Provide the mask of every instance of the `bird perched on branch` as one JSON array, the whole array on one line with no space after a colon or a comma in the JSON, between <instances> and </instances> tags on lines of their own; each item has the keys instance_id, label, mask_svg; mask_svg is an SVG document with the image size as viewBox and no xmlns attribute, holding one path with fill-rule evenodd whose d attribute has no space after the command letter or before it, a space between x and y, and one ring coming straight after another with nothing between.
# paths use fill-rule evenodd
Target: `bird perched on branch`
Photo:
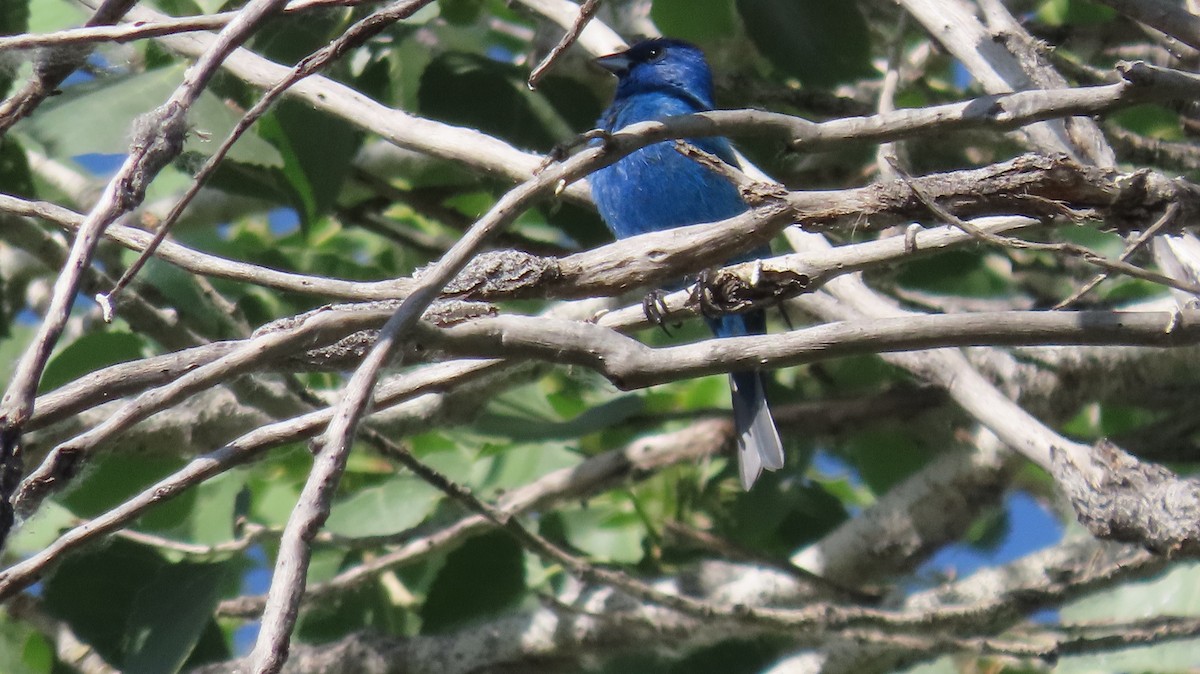
<instances>
[{"instance_id":1,"label":"bird perched on branch","mask_svg":"<svg viewBox=\"0 0 1200 674\"><path fill-rule=\"evenodd\" d=\"M748 210L734 185L719 174L677 151L673 142L667 141L641 148L591 176L592 194L602 217L615 236L621 238L648 232L726 219ZM619 77L614 99L599 121L600 129L610 133L639 122L711 110L713 106L712 76L701 49L685 42L661 38L642 41L624 51L596 59L597 64ZM748 490L764 468L775 471L784 465L782 445L766 402L762 375L755 371L738 371L730 374L741 483ZM707 319L717 337L765 334L765 316L761 310ZM692 139L688 142L736 167L737 163L730 145L724 137ZM765 250L733 262L760 256Z\"/></svg>"}]
</instances>

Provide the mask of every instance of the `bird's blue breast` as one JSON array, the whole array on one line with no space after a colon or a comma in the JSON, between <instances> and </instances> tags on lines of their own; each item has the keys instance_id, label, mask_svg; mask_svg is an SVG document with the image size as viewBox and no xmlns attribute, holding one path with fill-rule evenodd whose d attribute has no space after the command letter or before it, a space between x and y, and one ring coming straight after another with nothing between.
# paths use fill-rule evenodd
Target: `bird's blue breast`
<instances>
[{"instance_id":1,"label":"bird's blue breast","mask_svg":"<svg viewBox=\"0 0 1200 674\"><path fill-rule=\"evenodd\" d=\"M670 140L645 147L594 173L591 178L592 192L601 215L617 237L622 238L648 232L728 218L747 210L736 188L723 177L679 153ZM605 131L615 131L638 122L697 112L703 110L694 101L657 92L645 92L616 101L599 123ZM689 139L692 144L731 163L735 161L730 145L722 138Z\"/></svg>"}]
</instances>

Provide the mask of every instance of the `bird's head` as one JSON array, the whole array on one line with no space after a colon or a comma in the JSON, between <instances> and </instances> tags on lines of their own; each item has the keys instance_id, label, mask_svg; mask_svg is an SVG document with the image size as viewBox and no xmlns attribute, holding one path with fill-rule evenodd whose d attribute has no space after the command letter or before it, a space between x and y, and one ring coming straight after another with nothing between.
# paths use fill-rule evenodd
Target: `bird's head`
<instances>
[{"instance_id":1,"label":"bird's head","mask_svg":"<svg viewBox=\"0 0 1200 674\"><path fill-rule=\"evenodd\" d=\"M705 107L713 107L712 82L711 72L702 51L697 47L686 42L665 38L655 38L636 43L627 50L598 58L596 63L618 77L618 86L616 94L618 98L646 92L658 92L695 98Z\"/></svg>"}]
</instances>

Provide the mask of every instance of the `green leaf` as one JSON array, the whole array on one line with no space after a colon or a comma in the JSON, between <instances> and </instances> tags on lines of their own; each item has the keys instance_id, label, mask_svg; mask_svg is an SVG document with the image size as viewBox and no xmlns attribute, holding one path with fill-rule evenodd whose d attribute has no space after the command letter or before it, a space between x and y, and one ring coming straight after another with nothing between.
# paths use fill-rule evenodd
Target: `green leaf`
<instances>
[{"instance_id":1,"label":"green leaf","mask_svg":"<svg viewBox=\"0 0 1200 674\"><path fill-rule=\"evenodd\" d=\"M189 136L184 150L197 152L206 157L210 156L229 135L240 120L240 116L217 96L205 90L189 110ZM231 148L225 159L250 165L273 167L283 167L283 158L277 149L251 129L244 133Z\"/></svg>"},{"instance_id":2,"label":"green leaf","mask_svg":"<svg viewBox=\"0 0 1200 674\"><path fill-rule=\"evenodd\" d=\"M598 663L597 667L587 670L596 674L663 674L672 672L671 666L673 662L667 654L652 652L635 652L629 653L618 650L602 663Z\"/></svg>"},{"instance_id":3,"label":"green leaf","mask_svg":"<svg viewBox=\"0 0 1200 674\"><path fill-rule=\"evenodd\" d=\"M103 77L69 87L61 94L43 104L36 115L21 121L15 128L38 142L54 157L70 157L89 153L114 154L127 152L129 143L131 122L135 117L152 109L168 96L182 77L183 69L179 66L138 74Z\"/></svg>"},{"instance_id":4,"label":"green leaf","mask_svg":"<svg viewBox=\"0 0 1200 674\"><path fill-rule=\"evenodd\" d=\"M105 660L118 666L125 661L124 639L127 621L137 597L149 580L154 578L167 564L149 548L117 539L102 547L93 547L66 557L45 583L43 593L46 609L54 616L68 623L80 639L92 645Z\"/></svg>"},{"instance_id":5,"label":"green leaf","mask_svg":"<svg viewBox=\"0 0 1200 674\"><path fill-rule=\"evenodd\" d=\"M602 562L633 564L639 562L644 556L643 543L648 533L643 519L636 512L621 512L605 505L606 501L610 504L617 500L614 496L604 496L597 499L592 499L586 508L577 507L563 510L558 513L564 535L571 545L585 552L591 557ZM626 502L625 498L620 498L619 502Z\"/></svg>"},{"instance_id":6,"label":"green leaf","mask_svg":"<svg viewBox=\"0 0 1200 674\"><path fill-rule=\"evenodd\" d=\"M84 334L59 352L48 362L39 385L39 391L50 391L72 381L81 376L113 364L136 360L142 357L145 346L141 337L129 332L115 331L105 331Z\"/></svg>"},{"instance_id":7,"label":"green leaf","mask_svg":"<svg viewBox=\"0 0 1200 674\"><path fill-rule=\"evenodd\" d=\"M740 494L730 509L731 518L723 525L724 535L748 548L760 549L783 558L796 549L817 540L849 518L844 502L821 482L803 481L786 475L793 468L790 464L780 473L766 473L751 491Z\"/></svg>"},{"instance_id":8,"label":"green leaf","mask_svg":"<svg viewBox=\"0 0 1200 674\"><path fill-rule=\"evenodd\" d=\"M126 637L128 646L124 670L127 674L163 674L179 671L212 617L219 598L219 589L225 577L227 567L223 564L198 564L180 563L167 566L141 588L131 606Z\"/></svg>"},{"instance_id":9,"label":"green leaf","mask_svg":"<svg viewBox=\"0 0 1200 674\"><path fill-rule=\"evenodd\" d=\"M525 441L554 440L567 440L607 429L643 411L645 406L643 397L636 394L623 394L609 401L593 406L571 419L564 421L531 418L515 410L509 414L505 414L491 407L477 418L472 426L477 432Z\"/></svg>"},{"instance_id":10,"label":"green leaf","mask_svg":"<svg viewBox=\"0 0 1200 674\"><path fill-rule=\"evenodd\" d=\"M665 35L694 42L703 42L734 35L735 29L735 9L733 0L654 0L651 11L651 18Z\"/></svg>"},{"instance_id":11,"label":"green leaf","mask_svg":"<svg viewBox=\"0 0 1200 674\"><path fill-rule=\"evenodd\" d=\"M50 674L54 669L55 659L52 647L41 634L36 631L26 622L13 619L5 613L0 615L0 671L10 674Z\"/></svg>"},{"instance_id":12,"label":"green leaf","mask_svg":"<svg viewBox=\"0 0 1200 674\"><path fill-rule=\"evenodd\" d=\"M1047 0L1036 10L1036 15L1039 20L1051 26L1062 26L1070 24L1081 25L1109 22L1118 15L1114 9L1086 0Z\"/></svg>"},{"instance_id":13,"label":"green leaf","mask_svg":"<svg viewBox=\"0 0 1200 674\"><path fill-rule=\"evenodd\" d=\"M304 483L304 476L311 465L311 454L297 447L285 456L280 456L273 464L254 471L247 484L251 491L251 516L255 521L268 526L283 526L295 506ZM303 466L304 474L299 474L289 469L297 466Z\"/></svg>"},{"instance_id":14,"label":"green leaf","mask_svg":"<svg viewBox=\"0 0 1200 674\"><path fill-rule=\"evenodd\" d=\"M60 0L33 0L28 4L29 12L27 31L33 33L49 33L68 28L76 27L86 21L89 15L81 5Z\"/></svg>"},{"instance_id":15,"label":"green leaf","mask_svg":"<svg viewBox=\"0 0 1200 674\"><path fill-rule=\"evenodd\" d=\"M312 584L327 581L336 575L338 571L343 569L349 555L345 550L338 548L318 548L312 552L310 563L307 574L307 583Z\"/></svg>"},{"instance_id":16,"label":"green leaf","mask_svg":"<svg viewBox=\"0 0 1200 674\"><path fill-rule=\"evenodd\" d=\"M156 7L159 11L172 16L195 15L217 11L224 0L212 0L208 3L213 9L204 9L195 0L152 0L151 4Z\"/></svg>"},{"instance_id":17,"label":"green leaf","mask_svg":"<svg viewBox=\"0 0 1200 674\"><path fill-rule=\"evenodd\" d=\"M223 161L209 180L207 185L232 195L241 196L260 201L256 209L252 201L248 207L243 207L247 215L256 215L267 209L270 205L290 205L295 200L283 172L283 157L275 147L271 145L271 153L280 158L280 165L276 166L257 165L230 160ZM180 232L180 238L191 238L195 233L186 230ZM220 244L232 246L233 241L220 240ZM188 209L183 217L187 220L193 209ZM180 159L186 163L190 160L191 154ZM227 200L227 205L234 204L235 200ZM161 182L157 180L152 185L152 189ZM229 220L238 215L233 213Z\"/></svg>"},{"instance_id":18,"label":"green leaf","mask_svg":"<svg viewBox=\"0 0 1200 674\"><path fill-rule=\"evenodd\" d=\"M9 381L16 364L36 332L36 328L30 325L15 323L6 326L7 334L0 330L0 381Z\"/></svg>"},{"instance_id":19,"label":"green leaf","mask_svg":"<svg viewBox=\"0 0 1200 674\"><path fill-rule=\"evenodd\" d=\"M0 35L13 35L23 33L28 29L30 14L30 5L29 0L6 0L0 7ZM0 72L0 100L7 95L13 82L12 71L4 67ZM0 184L4 184L1 179Z\"/></svg>"},{"instance_id":20,"label":"green leaf","mask_svg":"<svg viewBox=\"0 0 1200 674\"><path fill-rule=\"evenodd\" d=\"M461 432L440 430L413 436L410 439L413 454L450 479L459 482L463 482L473 486L478 483L480 475L486 473L486 467L480 467L479 448L475 443L477 438L464 438Z\"/></svg>"},{"instance_id":21,"label":"green leaf","mask_svg":"<svg viewBox=\"0 0 1200 674\"><path fill-rule=\"evenodd\" d=\"M328 520L327 527L331 532L346 536L369 536L396 533L417 525L427 517L441 499L441 493L424 481L408 476L398 476L378 486L361 489L351 497L335 504Z\"/></svg>"},{"instance_id":22,"label":"green leaf","mask_svg":"<svg viewBox=\"0 0 1200 674\"><path fill-rule=\"evenodd\" d=\"M724 641L694 651L668 668L657 671L666 671L670 674L752 674L768 670L778 657L777 650L761 642L737 640L738 641Z\"/></svg>"},{"instance_id":23,"label":"green leaf","mask_svg":"<svg viewBox=\"0 0 1200 674\"><path fill-rule=\"evenodd\" d=\"M1164 106L1156 104L1141 104L1113 112L1110 117L1119 125L1133 132L1144 135L1166 140L1179 140L1185 137L1181 127L1178 113Z\"/></svg>"},{"instance_id":24,"label":"green leaf","mask_svg":"<svg viewBox=\"0 0 1200 674\"><path fill-rule=\"evenodd\" d=\"M48 153L56 157L71 157L84 154L122 154L128 151L131 125L138 116L158 106L169 97L182 81L185 65L179 64L140 73L103 77L66 88L62 94L51 99L40 108L37 115L21 121L16 128L45 147ZM208 156L240 118L214 94L204 91L190 110L188 120L190 132L185 142L184 151ZM231 150L230 159L246 163L273 166L283 165L278 150L252 133L243 136Z\"/></svg>"},{"instance_id":25,"label":"green leaf","mask_svg":"<svg viewBox=\"0 0 1200 674\"><path fill-rule=\"evenodd\" d=\"M5 193L16 196L31 198L36 196L33 178L30 172L25 152L21 145L14 137L6 136L0 139L0 185Z\"/></svg>"},{"instance_id":26,"label":"green leaf","mask_svg":"<svg viewBox=\"0 0 1200 674\"><path fill-rule=\"evenodd\" d=\"M233 538L238 508L238 500L244 491L247 478L245 470L231 470L203 483L193 490L195 495L189 519L190 542L212 545L228 541Z\"/></svg>"},{"instance_id":27,"label":"green leaf","mask_svg":"<svg viewBox=\"0 0 1200 674\"><path fill-rule=\"evenodd\" d=\"M1181 563L1164 575L1154 580L1127 583L1113 589L1099 592L1064 606L1061 610L1062 622L1123 622L1165 616L1200 616L1200 563ZM1117 650L1097 655L1062 657L1054 669L1056 674L1083 674L1093 672L1149 672L1188 671L1195 666L1200 640L1190 639L1146 647Z\"/></svg>"},{"instance_id":28,"label":"green leaf","mask_svg":"<svg viewBox=\"0 0 1200 674\"><path fill-rule=\"evenodd\" d=\"M473 23L479 16L484 0L438 0L440 16L450 23L460 25Z\"/></svg>"},{"instance_id":29,"label":"green leaf","mask_svg":"<svg viewBox=\"0 0 1200 674\"><path fill-rule=\"evenodd\" d=\"M345 121L305 105L291 101L284 101L260 122L260 131L280 152L284 159L283 172L293 195L293 204L306 227L313 225L320 216L328 212L334 205L350 168L350 163L360 144L362 135Z\"/></svg>"},{"instance_id":30,"label":"green leaf","mask_svg":"<svg viewBox=\"0 0 1200 674\"><path fill-rule=\"evenodd\" d=\"M1127 583L1115 588L1093 594L1064 606L1062 610L1062 617L1065 622L1106 621L1130 621L1164 615L1189 616L1200 616L1200 562L1181 563L1164 575L1152 580Z\"/></svg>"},{"instance_id":31,"label":"green leaf","mask_svg":"<svg viewBox=\"0 0 1200 674\"><path fill-rule=\"evenodd\" d=\"M553 471L578 465L580 461L579 453L562 443L544 443L542 444L501 444L488 447L488 460L477 462L477 466L486 469L479 482L480 486L490 491L515 489Z\"/></svg>"},{"instance_id":32,"label":"green leaf","mask_svg":"<svg viewBox=\"0 0 1200 674\"><path fill-rule=\"evenodd\" d=\"M228 0L194 0L200 13L208 14L215 13L228 6L229 4Z\"/></svg>"},{"instance_id":33,"label":"green leaf","mask_svg":"<svg viewBox=\"0 0 1200 674\"><path fill-rule=\"evenodd\" d=\"M1002 271L987 264L987 255L963 251L952 251L947 253L915 261L902 269L897 276L899 283L905 286L940 293L966 295L978 297L999 296L1008 291Z\"/></svg>"},{"instance_id":34,"label":"green leaf","mask_svg":"<svg viewBox=\"0 0 1200 674\"><path fill-rule=\"evenodd\" d=\"M934 661L918 665L905 671L905 674L962 674L962 663L958 661L958 656L945 656Z\"/></svg>"},{"instance_id":35,"label":"green leaf","mask_svg":"<svg viewBox=\"0 0 1200 674\"><path fill-rule=\"evenodd\" d=\"M419 90L422 74L433 57L432 52L417 40L409 38L399 42L390 52L391 85L393 93L392 104L402 109L410 110L419 108ZM398 27L398 31L404 31L404 27ZM425 8L430 9L432 5Z\"/></svg>"},{"instance_id":36,"label":"green leaf","mask_svg":"<svg viewBox=\"0 0 1200 674\"><path fill-rule=\"evenodd\" d=\"M348 13L339 11L328 11L278 16L274 17L269 26L256 32L252 42L255 51L278 63L294 63L325 46L347 26ZM345 70L343 62L334 62L323 74L340 76ZM228 0L220 0L232 8L236 5Z\"/></svg>"},{"instance_id":37,"label":"green leaf","mask_svg":"<svg viewBox=\"0 0 1200 674\"><path fill-rule=\"evenodd\" d=\"M79 517L94 517L110 509L139 492L179 467L182 460L163 456L104 453L89 461L86 479L77 481L77 485L57 500ZM185 520L195 495L191 489L171 499L161 503L140 519L141 526L162 531L171 530Z\"/></svg>"},{"instance_id":38,"label":"green leaf","mask_svg":"<svg viewBox=\"0 0 1200 674\"><path fill-rule=\"evenodd\" d=\"M538 108L539 114L547 116L547 124L553 133L566 133L558 140L565 140L571 138L574 132L594 128L605 105L595 94L595 89L571 78L549 75L539 84L537 91L553 108L553 112L544 108ZM554 220L557 226L559 212L555 210ZM526 87L522 92L528 92Z\"/></svg>"},{"instance_id":39,"label":"green leaf","mask_svg":"<svg viewBox=\"0 0 1200 674\"><path fill-rule=\"evenodd\" d=\"M336 602L324 602L306 609L297 628L297 637L311 643L330 642L345 636L347 632L368 629L384 633L405 633L405 618L412 618L411 614L401 608L392 606L387 593L379 583L367 583L339 593Z\"/></svg>"},{"instance_id":40,"label":"green leaf","mask_svg":"<svg viewBox=\"0 0 1200 674\"><path fill-rule=\"evenodd\" d=\"M446 632L474 620L495 614L515 603L525 592L525 571L522 549L510 536L502 532L492 532L471 538L449 555L429 591L425 603L421 606L422 632L427 634Z\"/></svg>"},{"instance_id":41,"label":"green leaf","mask_svg":"<svg viewBox=\"0 0 1200 674\"><path fill-rule=\"evenodd\" d=\"M208 621L183 668L186 672L205 664L227 661L233 657L230 640L228 641L225 633L216 621Z\"/></svg>"},{"instance_id":42,"label":"green leaf","mask_svg":"<svg viewBox=\"0 0 1200 674\"><path fill-rule=\"evenodd\" d=\"M207 334L219 334L222 324L221 318L207 308L212 304L203 296L195 278L188 272L174 265L153 258L146 264L138 279L150 284L169 301L169 305L191 318L193 326L203 326L203 331Z\"/></svg>"},{"instance_id":43,"label":"green leaf","mask_svg":"<svg viewBox=\"0 0 1200 674\"><path fill-rule=\"evenodd\" d=\"M63 531L71 527L76 519L73 513L53 500L47 500L37 511L32 518L24 522L8 542L6 548L11 554L21 557L33 554L44 549L60 536Z\"/></svg>"},{"instance_id":44,"label":"green leaf","mask_svg":"<svg viewBox=\"0 0 1200 674\"><path fill-rule=\"evenodd\" d=\"M12 377L12 372L36 331L34 326L23 324L13 320L7 302L0 301L0 381L9 381ZM0 293L11 293L12 290L5 287L6 283L0 281Z\"/></svg>"},{"instance_id":45,"label":"green leaf","mask_svg":"<svg viewBox=\"0 0 1200 674\"><path fill-rule=\"evenodd\" d=\"M1012 533L1012 522L1009 510L1005 508L997 507L984 511L971 525L962 538L963 542L970 544L975 549L992 553L996 552Z\"/></svg>"},{"instance_id":46,"label":"green leaf","mask_svg":"<svg viewBox=\"0 0 1200 674\"><path fill-rule=\"evenodd\" d=\"M422 114L441 121L476 128L486 133L503 138L525 149L549 150L558 140L571 137L575 132L540 92L530 92L525 85L525 73L518 68L473 54L453 52L438 55L422 73L418 97Z\"/></svg>"},{"instance_id":47,"label":"green leaf","mask_svg":"<svg viewBox=\"0 0 1200 674\"><path fill-rule=\"evenodd\" d=\"M925 465L931 457L930 449L914 437L912 433L898 428L876 428L857 434L849 439L845 451L852 460L864 482L877 494L885 493L894 485Z\"/></svg>"},{"instance_id":48,"label":"green leaf","mask_svg":"<svg viewBox=\"0 0 1200 674\"><path fill-rule=\"evenodd\" d=\"M1135 433L1139 429L1163 418L1162 414L1144 408L1111 403L1103 405L1100 409L1101 415L1101 434L1105 437L1115 437Z\"/></svg>"},{"instance_id":49,"label":"green leaf","mask_svg":"<svg viewBox=\"0 0 1200 674\"><path fill-rule=\"evenodd\" d=\"M640 394L614 392L600 378L593 376L573 376L548 385L542 382L529 384L506 391L490 401L485 409L471 425L472 430L485 436L529 442L555 440L570 441L585 435L606 430L645 410L645 398ZM558 388L549 392L547 388Z\"/></svg>"},{"instance_id":50,"label":"green leaf","mask_svg":"<svg viewBox=\"0 0 1200 674\"><path fill-rule=\"evenodd\" d=\"M870 35L865 21L855 3L820 0L737 0L737 6L749 35L762 54L784 73L797 77L803 84L826 87L875 74L870 57Z\"/></svg>"}]
</instances>

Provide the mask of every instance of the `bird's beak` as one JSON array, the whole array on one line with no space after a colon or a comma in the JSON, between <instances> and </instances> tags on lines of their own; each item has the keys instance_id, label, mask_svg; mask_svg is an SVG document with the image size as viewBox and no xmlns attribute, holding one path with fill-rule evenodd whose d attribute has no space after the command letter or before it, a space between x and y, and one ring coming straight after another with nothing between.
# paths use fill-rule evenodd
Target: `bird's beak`
<instances>
[{"instance_id":1,"label":"bird's beak","mask_svg":"<svg viewBox=\"0 0 1200 674\"><path fill-rule=\"evenodd\" d=\"M632 64L626 52L619 52L597 58L593 61L601 67L615 75L619 76L627 72Z\"/></svg>"}]
</instances>

